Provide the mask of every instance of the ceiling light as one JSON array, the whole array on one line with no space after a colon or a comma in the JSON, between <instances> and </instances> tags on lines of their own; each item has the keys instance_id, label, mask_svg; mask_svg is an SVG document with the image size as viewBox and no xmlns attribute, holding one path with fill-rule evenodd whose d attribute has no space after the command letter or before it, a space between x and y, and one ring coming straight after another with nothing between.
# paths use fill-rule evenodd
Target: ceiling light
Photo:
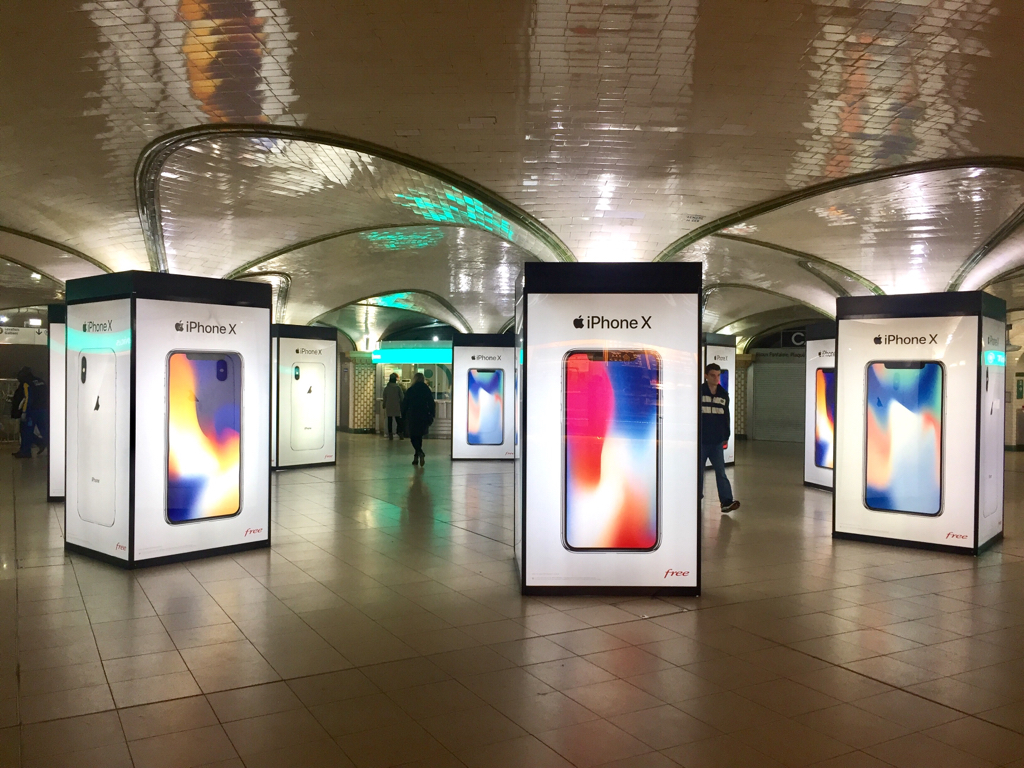
<instances>
[{"instance_id":1,"label":"ceiling light","mask_svg":"<svg viewBox=\"0 0 1024 768\"><path fill-rule=\"evenodd\" d=\"M38 318L30 318L28 321L28 325L32 327L40 327L42 324L42 320Z\"/></svg>"},{"instance_id":2,"label":"ceiling light","mask_svg":"<svg viewBox=\"0 0 1024 768\"><path fill-rule=\"evenodd\" d=\"M33 272L31 275L31 279L36 280L41 280L41 274Z\"/></svg>"},{"instance_id":3,"label":"ceiling light","mask_svg":"<svg viewBox=\"0 0 1024 768\"><path fill-rule=\"evenodd\" d=\"M0 315L0 323L4 323L8 322L8 317L4 315Z\"/></svg>"},{"instance_id":4,"label":"ceiling light","mask_svg":"<svg viewBox=\"0 0 1024 768\"><path fill-rule=\"evenodd\" d=\"M985 170L981 168L974 168L969 174L969 178L975 178L981 175Z\"/></svg>"},{"instance_id":5,"label":"ceiling light","mask_svg":"<svg viewBox=\"0 0 1024 768\"><path fill-rule=\"evenodd\" d=\"M434 337L433 335L433 341L435 342L439 341L439 337L435 335Z\"/></svg>"}]
</instances>

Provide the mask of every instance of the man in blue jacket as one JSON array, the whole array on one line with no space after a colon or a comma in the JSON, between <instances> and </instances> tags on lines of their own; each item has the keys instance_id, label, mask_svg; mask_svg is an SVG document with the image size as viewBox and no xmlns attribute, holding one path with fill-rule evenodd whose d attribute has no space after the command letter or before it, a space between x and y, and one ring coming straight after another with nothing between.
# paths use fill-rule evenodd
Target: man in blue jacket
<instances>
[{"instance_id":1,"label":"man in blue jacket","mask_svg":"<svg viewBox=\"0 0 1024 768\"><path fill-rule=\"evenodd\" d=\"M18 458L32 458L32 445L38 445L41 453L47 449L49 433L48 392L47 385L26 366L18 374L18 387L12 399L11 417L20 419L21 442L19 450L12 455Z\"/></svg>"},{"instance_id":2,"label":"man in blue jacket","mask_svg":"<svg viewBox=\"0 0 1024 768\"><path fill-rule=\"evenodd\" d=\"M705 380L701 387L701 449L699 477L700 481L700 495L703 499L704 470L705 462L709 460L715 473L722 513L732 512L740 507L740 502L734 499L730 482L725 473L724 446L731 437L730 418L729 414L730 404L730 395L720 384L721 367L711 362L705 369Z\"/></svg>"}]
</instances>

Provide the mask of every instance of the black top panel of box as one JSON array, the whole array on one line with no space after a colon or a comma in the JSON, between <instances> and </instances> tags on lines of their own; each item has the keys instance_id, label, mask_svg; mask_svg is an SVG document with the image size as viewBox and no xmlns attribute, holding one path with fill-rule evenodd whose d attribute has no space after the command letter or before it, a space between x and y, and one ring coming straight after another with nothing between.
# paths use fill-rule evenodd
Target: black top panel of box
<instances>
[{"instance_id":1,"label":"black top panel of box","mask_svg":"<svg viewBox=\"0 0 1024 768\"><path fill-rule=\"evenodd\" d=\"M703 344L706 346L711 346L730 347L735 348L736 344L736 336L732 335L712 333L705 333L703 336Z\"/></svg>"},{"instance_id":2,"label":"black top panel of box","mask_svg":"<svg viewBox=\"0 0 1024 768\"><path fill-rule=\"evenodd\" d=\"M566 263L528 262L524 264L525 288L527 293L570 294L699 294L701 290L701 264L697 262L622 263Z\"/></svg>"},{"instance_id":3,"label":"black top panel of box","mask_svg":"<svg viewBox=\"0 0 1024 768\"><path fill-rule=\"evenodd\" d=\"M982 316L1006 321L1006 305L1004 300L982 291L967 292L951 292L916 294L846 297L837 297L837 320L853 319L969 316Z\"/></svg>"},{"instance_id":4,"label":"black top panel of box","mask_svg":"<svg viewBox=\"0 0 1024 768\"><path fill-rule=\"evenodd\" d=\"M809 324L805 327L805 341L811 341L835 339L837 335L837 325L835 321L823 321Z\"/></svg>"},{"instance_id":5,"label":"black top panel of box","mask_svg":"<svg viewBox=\"0 0 1024 768\"><path fill-rule=\"evenodd\" d=\"M337 339L337 329L332 327L320 326L309 326L285 324L272 324L271 329L271 337L306 339L312 339L334 341Z\"/></svg>"},{"instance_id":6,"label":"black top panel of box","mask_svg":"<svg viewBox=\"0 0 1024 768\"><path fill-rule=\"evenodd\" d=\"M225 305L258 307L270 309L272 305L272 290L269 284L256 282L225 280L212 278L141 271L126 271L70 280L66 284L66 299L68 304L90 302L133 297L137 298Z\"/></svg>"},{"instance_id":7,"label":"black top panel of box","mask_svg":"<svg viewBox=\"0 0 1024 768\"><path fill-rule=\"evenodd\" d=\"M66 316L67 312L65 304L51 304L47 306L47 316L48 324L61 323L66 323Z\"/></svg>"},{"instance_id":8,"label":"black top panel of box","mask_svg":"<svg viewBox=\"0 0 1024 768\"><path fill-rule=\"evenodd\" d=\"M515 337L513 333L495 334L470 334L454 333L452 340L453 347L515 347Z\"/></svg>"}]
</instances>

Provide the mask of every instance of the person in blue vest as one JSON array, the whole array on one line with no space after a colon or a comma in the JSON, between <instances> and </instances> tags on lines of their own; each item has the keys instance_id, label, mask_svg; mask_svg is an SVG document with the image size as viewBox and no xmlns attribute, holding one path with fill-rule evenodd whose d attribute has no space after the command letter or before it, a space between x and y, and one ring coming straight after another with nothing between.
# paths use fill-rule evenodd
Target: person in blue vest
<instances>
[{"instance_id":1,"label":"person in blue vest","mask_svg":"<svg viewBox=\"0 0 1024 768\"><path fill-rule=\"evenodd\" d=\"M703 499L704 471L705 463L709 460L715 473L722 513L732 512L740 507L740 502L734 499L731 485L725 473L724 448L731 436L730 417L730 395L720 383L721 367L712 362L705 367L705 380L701 387L701 448L699 478L700 495Z\"/></svg>"},{"instance_id":2,"label":"person in blue vest","mask_svg":"<svg viewBox=\"0 0 1024 768\"><path fill-rule=\"evenodd\" d=\"M12 454L17 458L32 458L32 445L38 445L41 454L47 449L49 428L48 410L49 406L48 389L46 383L32 372L29 367L24 367L18 374L18 386L12 398L11 416L21 420L20 429L21 441L19 450Z\"/></svg>"}]
</instances>

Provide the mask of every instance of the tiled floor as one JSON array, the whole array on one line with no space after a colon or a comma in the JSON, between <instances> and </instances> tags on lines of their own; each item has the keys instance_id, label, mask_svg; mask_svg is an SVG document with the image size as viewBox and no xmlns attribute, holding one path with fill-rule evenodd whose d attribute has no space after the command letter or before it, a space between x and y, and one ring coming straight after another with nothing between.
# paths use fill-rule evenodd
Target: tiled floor
<instances>
[{"instance_id":1,"label":"tiled floor","mask_svg":"<svg viewBox=\"0 0 1024 768\"><path fill-rule=\"evenodd\" d=\"M741 443L735 475L742 510L724 519L711 501L705 514L704 595L700 599L522 598L511 563L511 466L447 460L447 443L428 441L426 469L412 469L408 443L342 435L337 469L293 471L276 475L274 549L128 573L83 557L63 558L60 506L44 504L45 463L0 461L0 765L151 768L465 766L471 768L795 766L830 768L1024 766L1024 539L1021 535L1024 456L1007 453L1008 539L979 559L831 540L829 494L801 486L799 446Z\"/></svg>"}]
</instances>

